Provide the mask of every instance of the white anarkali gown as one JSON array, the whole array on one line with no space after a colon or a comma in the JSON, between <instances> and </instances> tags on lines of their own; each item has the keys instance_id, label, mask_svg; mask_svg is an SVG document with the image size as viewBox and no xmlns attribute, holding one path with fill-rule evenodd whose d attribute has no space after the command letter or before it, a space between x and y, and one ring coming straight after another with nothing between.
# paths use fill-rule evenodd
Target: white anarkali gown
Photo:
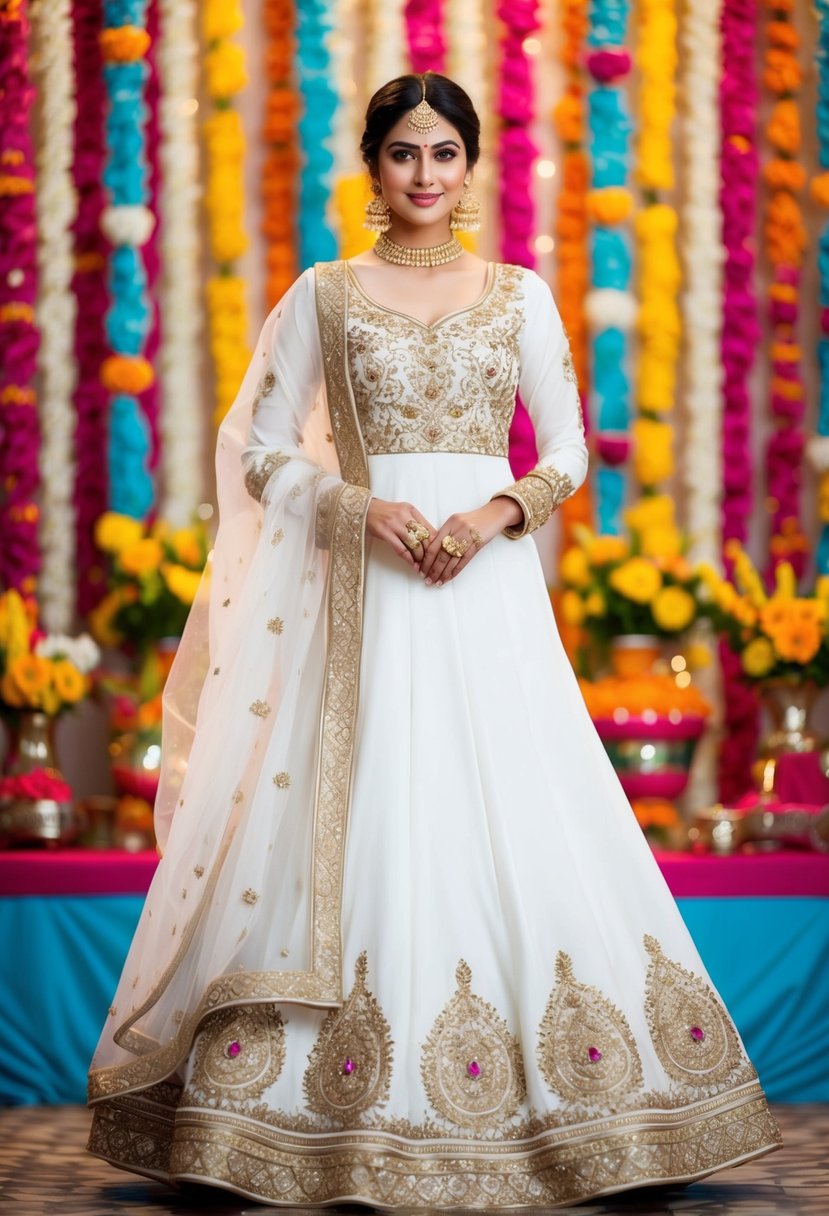
<instances>
[{"instance_id":1,"label":"white anarkali gown","mask_svg":"<svg viewBox=\"0 0 829 1216\"><path fill-rule=\"evenodd\" d=\"M496 266L477 304L430 327L375 304L350 270L344 277L346 361L374 496L415 504L434 527L506 489L525 509L524 535L496 537L450 584L431 587L377 541L366 541L359 681L340 904L342 1002L248 999L238 987L203 1014L168 1074L135 1073L106 1030L90 1079L96 1114L90 1147L116 1164L159 1177L210 1183L268 1203L295 1206L359 1201L378 1207L491 1209L562 1204L636 1186L695 1178L774 1148L779 1136L734 1026L717 997L593 727L556 630L535 544L527 534L584 478L586 461L578 400L565 337L547 288L531 272ZM291 842L307 835L307 813L273 847L250 807L261 863L247 907L232 892L246 880L240 865L194 933L190 953L239 928L234 909L249 916L228 973L289 967L305 915ZM539 471L512 486L505 438L518 382L539 435ZM279 356L269 406L255 414L252 442L269 451L279 446ZM293 296L298 331L313 328L314 275L307 273ZM128 963L115 1005L128 1004L135 973ZM192 1007L210 973L188 988Z\"/></svg>"}]
</instances>

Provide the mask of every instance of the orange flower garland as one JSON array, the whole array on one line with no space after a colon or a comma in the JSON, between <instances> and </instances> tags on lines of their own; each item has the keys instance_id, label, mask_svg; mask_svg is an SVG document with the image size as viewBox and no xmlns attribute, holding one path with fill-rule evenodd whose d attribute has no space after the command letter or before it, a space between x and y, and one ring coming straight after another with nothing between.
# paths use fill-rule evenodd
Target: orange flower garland
<instances>
[{"instance_id":1,"label":"orange flower garland","mask_svg":"<svg viewBox=\"0 0 829 1216\"><path fill-rule=\"evenodd\" d=\"M762 172L771 192L765 207L763 231L767 256L773 270L768 299L771 340L771 389L770 406L774 424L766 455L767 496L771 506L770 566L789 560L799 575L804 569L807 545L800 521L800 469L805 440L804 429L805 393L799 367L801 352L796 340L799 308L800 274L808 239L798 196L805 186L805 172L795 159L801 145L800 115L797 96L803 74L796 56L799 40L790 8L775 0L765 0L773 18L767 23L762 82L775 99L765 130L772 153Z\"/></svg>"},{"instance_id":2,"label":"orange flower garland","mask_svg":"<svg viewBox=\"0 0 829 1216\"><path fill-rule=\"evenodd\" d=\"M265 0L263 20L268 42L265 53L265 72L269 87L263 132L267 148L263 168L262 188L264 207L262 230L267 240L266 257L267 270L266 293L267 308L272 308L297 275L295 215L297 203L296 190L296 175L299 164L297 129L299 99L294 85L293 66L295 48L294 31L296 20L295 0Z\"/></svg>"}]
</instances>

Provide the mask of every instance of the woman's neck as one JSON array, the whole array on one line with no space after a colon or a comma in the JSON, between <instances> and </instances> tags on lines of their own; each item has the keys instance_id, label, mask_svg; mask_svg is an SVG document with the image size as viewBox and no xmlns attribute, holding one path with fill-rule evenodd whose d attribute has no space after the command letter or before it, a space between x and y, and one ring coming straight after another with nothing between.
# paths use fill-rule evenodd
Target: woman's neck
<instances>
[{"instance_id":1,"label":"woman's neck","mask_svg":"<svg viewBox=\"0 0 829 1216\"><path fill-rule=\"evenodd\" d=\"M402 246L412 248L429 248L442 245L451 240L453 236L448 221L426 226L408 224L395 220L384 234L388 239Z\"/></svg>"}]
</instances>

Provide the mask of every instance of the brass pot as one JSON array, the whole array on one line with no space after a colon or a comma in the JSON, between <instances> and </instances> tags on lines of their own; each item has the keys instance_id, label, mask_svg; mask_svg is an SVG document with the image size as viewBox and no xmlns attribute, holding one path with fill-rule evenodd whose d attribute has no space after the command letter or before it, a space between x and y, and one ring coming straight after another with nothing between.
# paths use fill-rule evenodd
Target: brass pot
<instances>
[{"instance_id":1,"label":"brass pot","mask_svg":"<svg viewBox=\"0 0 829 1216\"><path fill-rule=\"evenodd\" d=\"M79 826L72 803L43 798L16 797L0 800L0 846L46 844L52 846L68 844L78 835ZM56 780L64 780L56 762L54 744L54 718L38 710L22 710L6 721L10 738L4 769L5 776L19 776L43 769Z\"/></svg>"},{"instance_id":2,"label":"brass pot","mask_svg":"<svg viewBox=\"0 0 829 1216\"><path fill-rule=\"evenodd\" d=\"M813 730L810 717L815 704L824 690L811 681L799 682L781 680L770 680L761 687L761 703L770 720L770 728L760 741L752 771L756 784L763 795L770 797L775 794L777 762L781 756L820 751L826 744Z\"/></svg>"}]
</instances>

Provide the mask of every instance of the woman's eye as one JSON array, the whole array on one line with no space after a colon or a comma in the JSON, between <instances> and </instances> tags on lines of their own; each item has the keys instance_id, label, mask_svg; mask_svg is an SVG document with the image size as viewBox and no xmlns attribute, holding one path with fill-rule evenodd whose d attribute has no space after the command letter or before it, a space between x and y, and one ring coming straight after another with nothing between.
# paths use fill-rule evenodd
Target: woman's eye
<instances>
[{"instance_id":1,"label":"woman's eye","mask_svg":"<svg viewBox=\"0 0 829 1216\"><path fill-rule=\"evenodd\" d=\"M411 153L404 149L397 149L393 154L393 160L399 161L411 157Z\"/></svg>"},{"instance_id":2,"label":"woman's eye","mask_svg":"<svg viewBox=\"0 0 829 1216\"><path fill-rule=\"evenodd\" d=\"M442 149L436 154L436 158L447 160L454 159L456 154L452 149Z\"/></svg>"}]
</instances>

